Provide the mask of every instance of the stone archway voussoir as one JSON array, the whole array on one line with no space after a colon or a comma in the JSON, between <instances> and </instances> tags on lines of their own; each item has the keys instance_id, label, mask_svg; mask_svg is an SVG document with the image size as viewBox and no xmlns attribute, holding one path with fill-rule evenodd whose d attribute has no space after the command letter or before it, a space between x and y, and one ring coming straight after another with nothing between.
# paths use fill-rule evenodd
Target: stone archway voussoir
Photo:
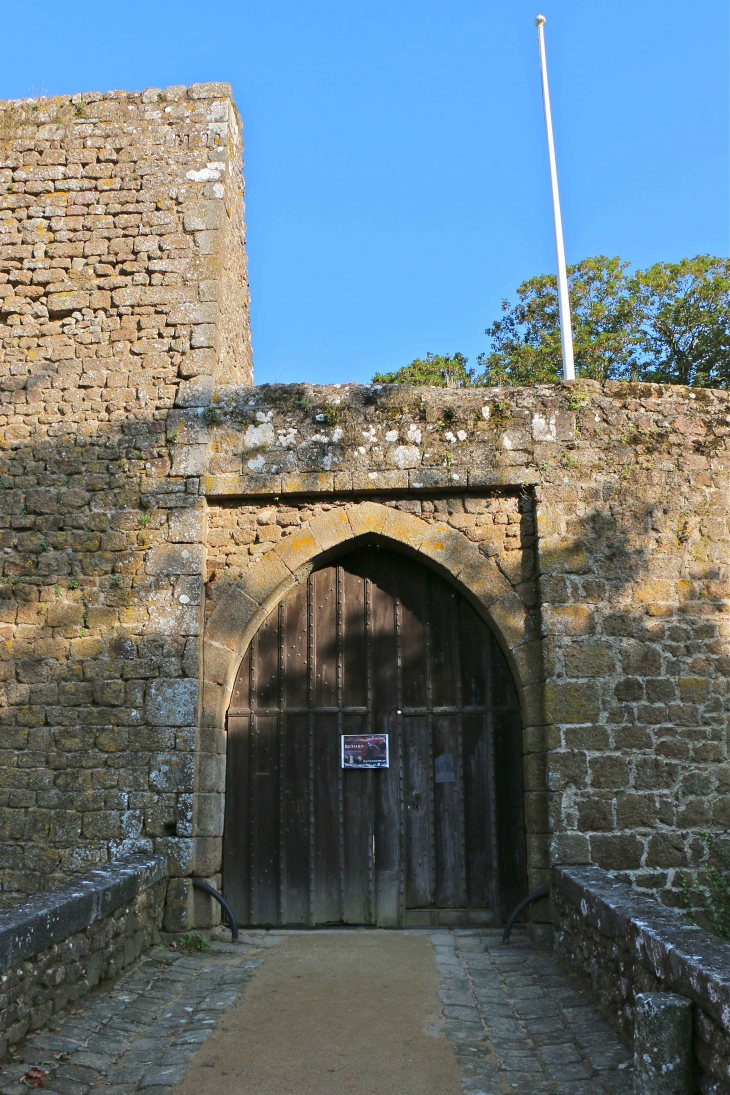
<instances>
[{"instance_id":1,"label":"stone archway voussoir","mask_svg":"<svg viewBox=\"0 0 730 1095\"><path fill-rule=\"evenodd\" d=\"M386 537L415 550L419 550L428 529L428 525L420 519L409 513L393 508L387 508L387 517L381 534Z\"/></svg>"},{"instance_id":2,"label":"stone archway voussoir","mask_svg":"<svg viewBox=\"0 0 730 1095\"><path fill-rule=\"evenodd\" d=\"M544 675L541 645L539 640L535 640L521 644L511 652L519 682L525 688L535 685L542 685Z\"/></svg>"},{"instance_id":3,"label":"stone archway voussoir","mask_svg":"<svg viewBox=\"0 0 730 1095\"><path fill-rule=\"evenodd\" d=\"M527 633L528 616L527 609L517 594L511 591L490 606L489 613L509 649L513 651L525 642Z\"/></svg>"},{"instance_id":4,"label":"stone archway voussoir","mask_svg":"<svg viewBox=\"0 0 730 1095\"><path fill-rule=\"evenodd\" d=\"M431 524L410 513L369 501L323 512L255 561L247 573L225 592L211 615L205 634L202 710L203 725L215 725L223 719L234 677L249 639L266 616L267 609L300 580L310 564L323 553L356 537L374 534L408 547L436 563L462 585L477 602L483 606L506 647L513 653L526 644L528 611L494 561L486 557L462 532L444 523Z\"/></svg>"},{"instance_id":5,"label":"stone archway voussoir","mask_svg":"<svg viewBox=\"0 0 730 1095\"><path fill-rule=\"evenodd\" d=\"M276 555L288 569L295 576L307 563L321 552L321 548L308 526L288 536L278 543L274 551Z\"/></svg>"},{"instance_id":6,"label":"stone archway voussoir","mask_svg":"<svg viewBox=\"0 0 730 1095\"><path fill-rule=\"evenodd\" d=\"M435 524L425 524L426 532L420 547L421 553L440 565L456 578L470 557L475 558L479 553L479 549L469 541L466 537L451 526L439 522Z\"/></svg>"},{"instance_id":7,"label":"stone archway voussoir","mask_svg":"<svg viewBox=\"0 0 730 1095\"><path fill-rule=\"evenodd\" d=\"M346 512L341 508L328 511L314 518L309 524L309 529L319 545L322 552L353 538L354 534Z\"/></svg>"},{"instance_id":8,"label":"stone archway voussoir","mask_svg":"<svg viewBox=\"0 0 730 1095\"><path fill-rule=\"evenodd\" d=\"M344 508L354 535L359 536L369 534L381 534L391 510L381 504L368 501L355 505L349 505Z\"/></svg>"},{"instance_id":9,"label":"stone archway voussoir","mask_svg":"<svg viewBox=\"0 0 730 1095\"><path fill-rule=\"evenodd\" d=\"M209 638L205 645L204 664L203 669L204 681L225 687L229 679L232 659L236 657L237 651L226 645L222 645Z\"/></svg>"},{"instance_id":10,"label":"stone archway voussoir","mask_svg":"<svg viewBox=\"0 0 730 1095\"><path fill-rule=\"evenodd\" d=\"M260 609L260 604L250 597L243 582L237 582L232 588L220 594L220 599L212 613L206 627L205 642L216 644L234 651L238 648L242 631Z\"/></svg>"},{"instance_id":11,"label":"stone archway voussoir","mask_svg":"<svg viewBox=\"0 0 730 1095\"><path fill-rule=\"evenodd\" d=\"M459 570L454 572L457 579L491 614L491 606L513 592L512 587L494 561L485 557L477 548L476 557L471 556Z\"/></svg>"},{"instance_id":12,"label":"stone archway voussoir","mask_svg":"<svg viewBox=\"0 0 730 1095\"><path fill-rule=\"evenodd\" d=\"M290 586L293 580L293 575L291 570L283 561L275 550L270 550L258 558L246 573L241 582L247 596L261 607L275 594Z\"/></svg>"}]
</instances>

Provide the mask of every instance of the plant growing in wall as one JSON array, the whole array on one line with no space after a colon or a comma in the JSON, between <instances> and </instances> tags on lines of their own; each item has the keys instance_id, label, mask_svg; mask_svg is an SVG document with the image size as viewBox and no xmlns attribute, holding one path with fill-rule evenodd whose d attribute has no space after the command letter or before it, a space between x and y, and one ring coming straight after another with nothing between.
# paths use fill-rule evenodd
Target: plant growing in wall
<instances>
[{"instance_id":1,"label":"plant growing in wall","mask_svg":"<svg viewBox=\"0 0 730 1095\"><path fill-rule=\"evenodd\" d=\"M210 947L210 943L206 941L200 933L191 932L183 935L172 941L169 945L172 950L182 951L189 954L198 953Z\"/></svg>"},{"instance_id":2,"label":"plant growing in wall","mask_svg":"<svg viewBox=\"0 0 730 1095\"><path fill-rule=\"evenodd\" d=\"M730 854L721 847L709 832L703 831L702 835L708 850L715 858L718 864L707 869L704 880L704 886L698 885L696 881L691 882L684 871L681 872L681 883L689 917L694 921L706 918L714 932L722 939L730 941Z\"/></svg>"}]
</instances>

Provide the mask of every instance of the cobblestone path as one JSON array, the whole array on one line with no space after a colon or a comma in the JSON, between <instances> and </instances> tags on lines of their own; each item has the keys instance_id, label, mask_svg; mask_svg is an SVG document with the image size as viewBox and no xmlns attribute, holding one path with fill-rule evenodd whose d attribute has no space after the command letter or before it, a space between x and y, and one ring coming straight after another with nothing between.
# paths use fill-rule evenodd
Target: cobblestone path
<instances>
[{"instance_id":1,"label":"cobblestone path","mask_svg":"<svg viewBox=\"0 0 730 1095\"><path fill-rule=\"evenodd\" d=\"M551 954L534 950L519 936L506 947L497 931L432 931L431 938L440 975L445 1032L457 1056L465 1095L630 1095L633 1077L630 1051L621 1043L587 997ZM31 1065L45 1070L44 1095L114 1095L169 1095L208 1036L239 997L269 948L280 940L280 932L245 935L243 945L216 943L199 954L184 955L159 946L140 959L107 990L92 995L86 1007L35 1034L0 1072L0 1095L29 1095L21 1079Z\"/></svg>"},{"instance_id":2,"label":"cobblestone path","mask_svg":"<svg viewBox=\"0 0 730 1095\"><path fill-rule=\"evenodd\" d=\"M447 1034L460 1061L464 1095L537 1095L544 1092L553 1095L629 1095L633 1084L632 1056L578 985L550 953L535 950L518 936L508 946L501 945L501 932L433 933L432 940L442 978L442 999Z\"/></svg>"},{"instance_id":3,"label":"cobblestone path","mask_svg":"<svg viewBox=\"0 0 730 1095\"><path fill-rule=\"evenodd\" d=\"M181 1080L187 1066L224 1013L235 1003L255 969L263 962L262 946L213 943L210 948L191 956L157 946L131 966L111 987L90 997L87 1006L39 1032L20 1048L19 1057L0 1071L0 1091L5 1095L28 1095L29 1089L20 1079L31 1065L47 1072L42 1089L44 1095L84 1095L91 1090L108 1095L125 1095L142 1090L147 1095L170 1095L170 1088ZM270 942L263 936L260 945Z\"/></svg>"}]
</instances>

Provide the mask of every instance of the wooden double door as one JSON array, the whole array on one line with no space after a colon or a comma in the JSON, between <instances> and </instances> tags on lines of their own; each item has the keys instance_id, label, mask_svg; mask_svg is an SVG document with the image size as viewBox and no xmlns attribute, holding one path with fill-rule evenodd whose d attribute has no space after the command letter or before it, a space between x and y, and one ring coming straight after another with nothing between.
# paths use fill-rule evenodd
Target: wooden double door
<instances>
[{"instance_id":1,"label":"wooden double door","mask_svg":"<svg viewBox=\"0 0 730 1095\"><path fill-rule=\"evenodd\" d=\"M374 546L360 549L317 571L288 594L262 625L242 662L229 708L224 873L224 891L241 925L379 924L386 926L429 921L425 910L491 910L499 923L525 894L524 828L520 709L510 670L487 625L461 595L435 573L404 556ZM388 735L389 767L342 767L342 735Z\"/></svg>"}]
</instances>

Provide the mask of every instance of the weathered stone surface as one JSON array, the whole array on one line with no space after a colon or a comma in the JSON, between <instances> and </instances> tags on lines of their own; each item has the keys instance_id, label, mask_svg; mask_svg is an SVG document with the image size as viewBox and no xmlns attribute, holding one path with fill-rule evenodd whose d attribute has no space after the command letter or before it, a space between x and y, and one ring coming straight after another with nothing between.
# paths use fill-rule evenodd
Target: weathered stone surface
<instances>
[{"instance_id":1,"label":"weathered stone surface","mask_svg":"<svg viewBox=\"0 0 730 1095\"><path fill-rule=\"evenodd\" d=\"M560 682L550 682L546 688L546 716L548 721L562 724L581 723L594 723L600 719L599 690L595 684Z\"/></svg>"},{"instance_id":2,"label":"weathered stone surface","mask_svg":"<svg viewBox=\"0 0 730 1095\"><path fill-rule=\"evenodd\" d=\"M192 508L179 511L173 511L170 515L168 521L168 538L170 542L181 543L200 544L203 538L204 511L200 508Z\"/></svg>"},{"instance_id":3,"label":"weathered stone surface","mask_svg":"<svg viewBox=\"0 0 730 1095\"><path fill-rule=\"evenodd\" d=\"M687 998L669 993L638 993L635 999L634 1052L634 1085L637 1095L690 1095L692 1087L692 1004Z\"/></svg>"},{"instance_id":4,"label":"weathered stone surface","mask_svg":"<svg viewBox=\"0 0 730 1095\"><path fill-rule=\"evenodd\" d=\"M201 573L203 558L203 550L200 544L193 545L189 543L176 545L166 544L152 549L148 554L145 568L148 573L154 575L196 575Z\"/></svg>"},{"instance_id":5,"label":"weathered stone surface","mask_svg":"<svg viewBox=\"0 0 730 1095\"><path fill-rule=\"evenodd\" d=\"M67 883L50 893L38 895L25 904L0 911L0 974L25 959L81 931L109 915L117 908L132 901L139 892L167 878L167 864L163 856L132 856L104 869L97 870L80 880Z\"/></svg>"},{"instance_id":6,"label":"weathered stone surface","mask_svg":"<svg viewBox=\"0 0 730 1095\"><path fill-rule=\"evenodd\" d=\"M346 511L355 536L361 536L370 533L381 533L389 513L385 506L371 502L363 502L356 506L350 505L346 506Z\"/></svg>"},{"instance_id":7,"label":"weathered stone surface","mask_svg":"<svg viewBox=\"0 0 730 1095\"><path fill-rule=\"evenodd\" d=\"M213 378L209 376L197 376L191 379L182 381L178 387L175 402L175 406L184 408L197 407L206 407L210 403L213 393Z\"/></svg>"},{"instance_id":8,"label":"weathered stone surface","mask_svg":"<svg viewBox=\"0 0 730 1095\"><path fill-rule=\"evenodd\" d=\"M216 941L202 953L176 952L159 945L159 922L163 893L157 884L103 923L103 934L72 936L54 956L48 951L23 967L13 985L17 1003L4 1014L14 1020L7 1029L17 1040L13 1057L1 1072L0 1087L16 1095L26 1086L18 1081L29 1066L41 1067L45 1074L44 1088L66 1095L82 1095L92 1084L123 1095L140 1091L167 1092L182 1074L221 1017L236 1003L245 985L265 954L250 945L234 946ZM100 990L90 997L90 989L106 979ZM150 953L137 957L151 942L155 945Z\"/></svg>"},{"instance_id":9,"label":"weathered stone surface","mask_svg":"<svg viewBox=\"0 0 730 1095\"><path fill-rule=\"evenodd\" d=\"M292 577L291 572L274 551L270 551L257 558L251 567L246 583L245 590L247 595L259 604L264 604L271 595L278 592L283 593L292 584Z\"/></svg>"},{"instance_id":10,"label":"weathered stone surface","mask_svg":"<svg viewBox=\"0 0 730 1095\"><path fill-rule=\"evenodd\" d=\"M198 693L198 683L194 680L183 678L170 680L155 680L148 683L146 691L145 712L148 722L152 725L175 726L187 726L195 724Z\"/></svg>"},{"instance_id":11,"label":"weathered stone surface","mask_svg":"<svg viewBox=\"0 0 730 1095\"><path fill-rule=\"evenodd\" d=\"M295 530L277 543L275 550L276 554L286 567L294 573L307 562L318 554L321 549L312 531L308 529L302 532Z\"/></svg>"},{"instance_id":12,"label":"weathered stone surface","mask_svg":"<svg viewBox=\"0 0 730 1095\"><path fill-rule=\"evenodd\" d=\"M167 932L179 932L188 931L193 924L193 903L194 893L191 878L173 878L169 881L165 911L164 927Z\"/></svg>"},{"instance_id":13,"label":"weathered stone surface","mask_svg":"<svg viewBox=\"0 0 730 1095\"><path fill-rule=\"evenodd\" d=\"M668 1075L654 1075L657 1062L667 1065L682 1051L680 1035L692 1032L692 1021L684 1004L676 1018L677 1028L657 1056L647 1041L656 1043L652 1030L652 994L676 994L695 1006L692 1067L701 1075L701 1091L725 1092L730 1068L730 972L727 943L694 925L682 912L666 908L654 898L642 896L594 866L555 868L551 896L556 931L555 944L558 955L586 982L602 1010L628 1042L633 1038L637 1009L644 1008L636 1044L645 1060L640 1070L643 1091L688 1092L685 1059ZM675 1053L666 1053L666 1045L674 1045ZM649 1002L642 1001L642 994L649 994Z\"/></svg>"},{"instance_id":14,"label":"weathered stone surface","mask_svg":"<svg viewBox=\"0 0 730 1095\"><path fill-rule=\"evenodd\" d=\"M579 986L552 954L533 950L522 935L513 934L509 946L503 946L501 931L435 931L431 937L443 986L440 993L446 1035L452 1043L460 1067L464 1092L497 1095L506 1091L562 1093L593 1090L612 1095L629 1095L632 1086L631 1054Z\"/></svg>"},{"instance_id":15,"label":"weathered stone surface","mask_svg":"<svg viewBox=\"0 0 730 1095\"><path fill-rule=\"evenodd\" d=\"M3 446L0 530L3 558L0 616L4 676L1 810L10 811L0 829L0 885L3 900L58 884L125 851L146 851L176 831L179 791L160 789L160 758L175 749L186 771L194 757L199 633L205 507L196 478L206 470L210 432L205 410L216 384L250 384L252 378L241 174L241 128L226 85L204 85L189 94L182 88L0 104L0 297L0 430ZM182 706L162 701L166 680L188 696ZM21 238L32 223L32 246Z\"/></svg>"},{"instance_id":16,"label":"weathered stone surface","mask_svg":"<svg viewBox=\"0 0 730 1095\"><path fill-rule=\"evenodd\" d=\"M225 592L218 603L208 603L209 617L207 631L207 636L213 644L228 648L232 653L238 650L242 635L250 621L260 610L260 606L237 584Z\"/></svg>"},{"instance_id":17,"label":"weathered stone surface","mask_svg":"<svg viewBox=\"0 0 730 1095\"><path fill-rule=\"evenodd\" d=\"M348 520L347 513L342 509L334 509L313 519L309 525L311 533L317 541L321 550L326 550L331 547L342 543L353 536L351 525Z\"/></svg>"},{"instance_id":18,"label":"weathered stone surface","mask_svg":"<svg viewBox=\"0 0 730 1095\"><path fill-rule=\"evenodd\" d=\"M167 862L164 856L130 856L113 865L0 912L0 965L4 989L0 1003L0 1058L29 1031L45 1024L55 1013L82 999L100 979L117 974L153 943L158 942L167 886Z\"/></svg>"}]
</instances>

